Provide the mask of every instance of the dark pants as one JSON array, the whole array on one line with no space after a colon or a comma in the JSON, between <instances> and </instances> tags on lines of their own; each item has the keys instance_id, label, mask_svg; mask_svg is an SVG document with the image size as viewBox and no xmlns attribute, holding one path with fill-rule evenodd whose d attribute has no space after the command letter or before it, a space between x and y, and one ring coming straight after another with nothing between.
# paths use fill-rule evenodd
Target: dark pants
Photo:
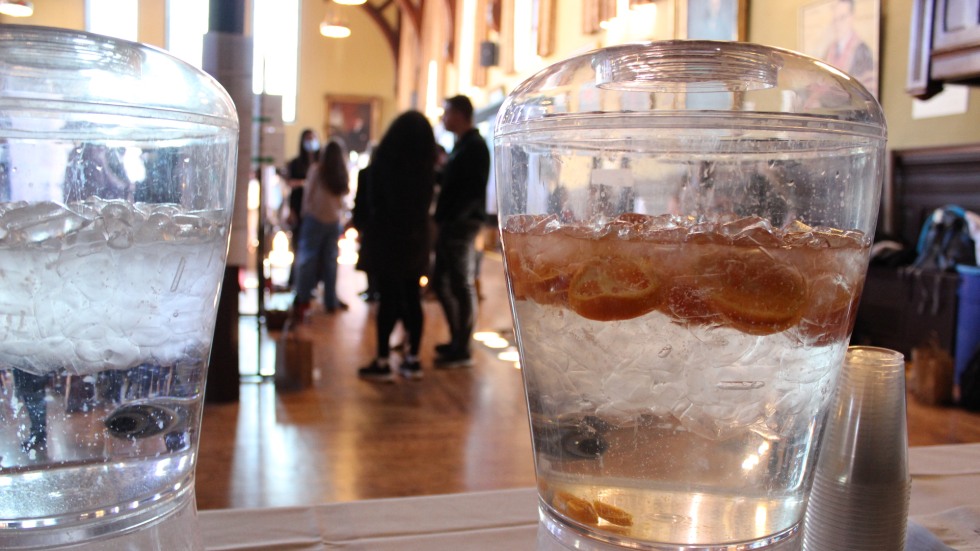
<instances>
[{"instance_id":1,"label":"dark pants","mask_svg":"<svg viewBox=\"0 0 980 551\"><path fill-rule=\"evenodd\" d=\"M15 368L13 372L16 395L24 402L30 421L30 434L27 442L33 447L46 447L47 431L47 417L45 396L48 377L36 375Z\"/></svg>"},{"instance_id":2,"label":"dark pants","mask_svg":"<svg viewBox=\"0 0 980 551\"><path fill-rule=\"evenodd\" d=\"M377 349L379 358L388 358L390 351L390 337L398 320L401 320L408 337L409 353L414 356L418 356L422 333L424 318L421 301L418 277L400 278L378 277L378 284L379 301L376 321L377 325Z\"/></svg>"},{"instance_id":3,"label":"dark pants","mask_svg":"<svg viewBox=\"0 0 980 551\"><path fill-rule=\"evenodd\" d=\"M450 343L454 351L468 353L475 320L477 301L475 286L475 274L476 262L475 239L481 227L479 223L469 223L464 225L444 226L440 228L435 247L436 256L433 277L433 288L444 310L451 337Z\"/></svg>"}]
</instances>

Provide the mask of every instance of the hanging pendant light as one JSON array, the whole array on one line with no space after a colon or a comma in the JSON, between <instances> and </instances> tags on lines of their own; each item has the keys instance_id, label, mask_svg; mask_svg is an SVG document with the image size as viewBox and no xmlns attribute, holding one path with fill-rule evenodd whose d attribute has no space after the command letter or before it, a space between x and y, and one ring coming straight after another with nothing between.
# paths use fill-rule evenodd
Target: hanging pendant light
<instances>
[{"instance_id":1,"label":"hanging pendant light","mask_svg":"<svg viewBox=\"0 0 980 551\"><path fill-rule=\"evenodd\" d=\"M337 22L329 22L325 20L320 23L319 29L322 36L330 38L345 38L351 36L351 31L349 27Z\"/></svg>"},{"instance_id":2,"label":"hanging pendant light","mask_svg":"<svg viewBox=\"0 0 980 551\"><path fill-rule=\"evenodd\" d=\"M351 30L333 10L331 0L327 0L327 6L324 18L319 25L320 34L325 37L332 38L345 38L351 36Z\"/></svg>"},{"instance_id":3,"label":"hanging pendant light","mask_svg":"<svg viewBox=\"0 0 980 551\"><path fill-rule=\"evenodd\" d=\"M7 15L13 17L28 17L33 15L33 2L29 0L0 0L0 14Z\"/></svg>"}]
</instances>

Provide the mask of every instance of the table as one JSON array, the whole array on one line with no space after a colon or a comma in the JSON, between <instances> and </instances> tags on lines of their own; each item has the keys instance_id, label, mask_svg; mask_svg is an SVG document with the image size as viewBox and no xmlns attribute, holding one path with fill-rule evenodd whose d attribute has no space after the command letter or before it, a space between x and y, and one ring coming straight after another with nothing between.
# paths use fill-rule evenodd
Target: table
<instances>
[{"instance_id":1,"label":"table","mask_svg":"<svg viewBox=\"0 0 980 551\"><path fill-rule=\"evenodd\" d=\"M240 551L272 549L291 551L307 551L331 549L386 551L440 550L479 551L491 549L530 550L537 548L538 528L537 498L534 487L517 489L447 495L371 500L303 507L201 511L198 522L207 551ZM909 524L926 528L945 543L960 551L980 551L980 443L912 448L909 454L910 471L913 477Z\"/></svg>"}]
</instances>

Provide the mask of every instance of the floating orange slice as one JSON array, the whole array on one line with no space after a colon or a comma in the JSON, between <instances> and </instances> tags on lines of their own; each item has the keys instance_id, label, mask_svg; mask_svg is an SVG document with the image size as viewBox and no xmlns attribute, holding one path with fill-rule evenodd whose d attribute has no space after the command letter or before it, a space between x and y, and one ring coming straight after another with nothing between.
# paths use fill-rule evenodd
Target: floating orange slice
<instances>
[{"instance_id":1,"label":"floating orange slice","mask_svg":"<svg viewBox=\"0 0 980 551\"><path fill-rule=\"evenodd\" d=\"M589 501L575 496L565 491L557 491L552 500L552 505L557 511L571 519L583 524L594 525L598 523L598 516L593 506Z\"/></svg>"},{"instance_id":2,"label":"floating orange slice","mask_svg":"<svg viewBox=\"0 0 980 551\"><path fill-rule=\"evenodd\" d=\"M675 281L666 294L666 304L664 310L672 317L675 322L682 324L702 324L706 325L722 322L721 317L705 299L707 291L703 288L689 284L680 284Z\"/></svg>"},{"instance_id":3,"label":"floating orange slice","mask_svg":"<svg viewBox=\"0 0 980 551\"><path fill-rule=\"evenodd\" d=\"M620 508L603 502L599 500L594 500L592 504L595 511L600 518L612 524L624 527L628 527L633 525L633 518L631 514Z\"/></svg>"},{"instance_id":4,"label":"floating orange slice","mask_svg":"<svg viewBox=\"0 0 980 551\"><path fill-rule=\"evenodd\" d=\"M526 287L529 298L540 304L554 304L564 302L569 284L569 275L555 265L541 263L528 268L526 274Z\"/></svg>"},{"instance_id":5,"label":"floating orange slice","mask_svg":"<svg viewBox=\"0 0 980 551\"><path fill-rule=\"evenodd\" d=\"M568 300L570 308L585 318L600 321L608 321L632 319L656 309L661 299L661 280L653 273L642 268L638 263L628 259L615 257L606 259L595 259L582 266L571 279L568 290Z\"/></svg>"},{"instance_id":6,"label":"floating orange slice","mask_svg":"<svg viewBox=\"0 0 980 551\"><path fill-rule=\"evenodd\" d=\"M756 249L727 255L713 261L717 270L725 276L722 283L708 290L705 294L706 301L713 309L723 316L730 326L749 334L766 335L786 330L799 322L802 317L807 297L806 281L798 269L791 265L779 262L761 250Z\"/></svg>"}]
</instances>

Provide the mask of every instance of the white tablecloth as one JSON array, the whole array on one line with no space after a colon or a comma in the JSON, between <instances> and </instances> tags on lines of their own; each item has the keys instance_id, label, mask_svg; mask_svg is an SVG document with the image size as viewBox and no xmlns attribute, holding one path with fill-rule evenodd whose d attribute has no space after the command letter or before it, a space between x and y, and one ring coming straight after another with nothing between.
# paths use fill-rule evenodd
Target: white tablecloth
<instances>
[{"instance_id":1,"label":"white tablecloth","mask_svg":"<svg viewBox=\"0 0 980 551\"><path fill-rule=\"evenodd\" d=\"M534 488L327 504L311 507L219 510L201 511L200 525L205 546L209 551L230 550L263 550L306 551L332 549L385 551L443 550L474 551L494 549L535 550L538 530L537 498ZM913 478L910 511L912 525L925 528L946 544L960 551L980 551L980 444L911 448L909 457L910 469Z\"/></svg>"}]
</instances>

